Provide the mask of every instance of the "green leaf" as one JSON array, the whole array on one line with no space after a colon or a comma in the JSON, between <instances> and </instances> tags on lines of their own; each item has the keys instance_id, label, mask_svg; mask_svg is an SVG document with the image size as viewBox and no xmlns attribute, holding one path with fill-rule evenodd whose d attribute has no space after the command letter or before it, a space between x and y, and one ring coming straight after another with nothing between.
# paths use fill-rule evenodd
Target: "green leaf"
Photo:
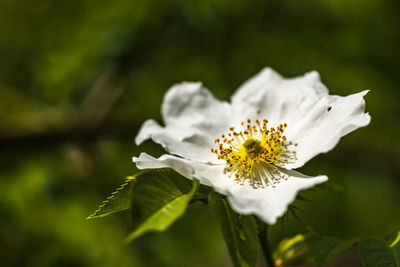
<instances>
[{"instance_id":1,"label":"green leaf","mask_svg":"<svg viewBox=\"0 0 400 267\"><path fill-rule=\"evenodd\" d=\"M398 245L400 245L400 231L398 231L395 238L394 237L394 241L390 244L392 245L389 246L394 247Z\"/></svg>"},{"instance_id":2,"label":"green leaf","mask_svg":"<svg viewBox=\"0 0 400 267\"><path fill-rule=\"evenodd\" d=\"M222 232L228 248L230 255L235 266L253 266L256 264L258 249L257 226L253 216L244 216L236 214L230 207L225 198L215 193L211 193L209 196L209 201L213 212L219 220Z\"/></svg>"},{"instance_id":3,"label":"green leaf","mask_svg":"<svg viewBox=\"0 0 400 267\"><path fill-rule=\"evenodd\" d=\"M190 180L169 169L159 169L146 171L137 176L135 184L132 190L132 203L131 207L132 221L132 232L127 236L126 241L129 242L149 231L162 231L166 229L177 219L184 213L189 203L197 189L199 184L197 180L190 181Z\"/></svg>"},{"instance_id":4,"label":"green leaf","mask_svg":"<svg viewBox=\"0 0 400 267\"><path fill-rule=\"evenodd\" d=\"M400 231L399 231L396 236L394 240L391 244L390 246L392 249L397 265L398 266L400 266Z\"/></svg>"},{"instance_id":5,"label":"green leaf","mask_svg":"<svg viewBox=\"0 0 400 267\"><path fill-rule=\"evenodd\" d=\"M394 253L390 247L382 240L371 238L369 239L365 239L361 241L359 249L360 255L365 267L393 267L400 266L396 262L395 258Z\"/></svg>"},{"instance_id":6,"label":"green leaf","mask_svg":"<svg viewBox=\"0 0 400 267\"><path fill-rule=\"evenodd\" d=\"M346 240L342 240L334 237L323 236L312 240L309 244L310 250L318 266L322 266L327 260L337 255L341 252L349 248L359 241L358 237Z\"/></svg>"},{"instance_id":7,"label":"green leaf","mask_svg":"<svg viewBox=\"0 0 400 267\"><path fill-rule=\"evenodd\" d=\"M295 236L283 239L278 245L273 254L277 266L295 265L303 264L312 260L309 248L308 243L313 237L313 233L306 233L304 234L299 234Z\"/></svg>"},{"instance_id":8,"label":"green leaf","mask_svg":"<svg viewBox=\"0 0 400 267\"><path fill-rule=\"evenodd\" d=\"M130 190L135 180L135 177L127 177L126 181L109 196L99 207L94 213L87 218L87 220L97 218L103 217L116 212L129 209L130 205Z\"/></svg>"}]
</instances>

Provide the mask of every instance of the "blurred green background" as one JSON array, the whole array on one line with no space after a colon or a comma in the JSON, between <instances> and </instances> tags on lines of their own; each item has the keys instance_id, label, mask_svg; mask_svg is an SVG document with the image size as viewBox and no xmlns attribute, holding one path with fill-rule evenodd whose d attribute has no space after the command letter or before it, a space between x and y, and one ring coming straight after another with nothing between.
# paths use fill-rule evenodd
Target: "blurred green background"
<instances>
[{"instance_id":1,"label":"blurred green background","mask_svg":"<svg viewBox=\"0 0 400 267\"><path fill-rule=\"evenodd\" d=\"M285 76L295 76L317 69L332 94L345 95L368 89L367 108L373 118L370 125L346 136L332 152L316 157L300 170L310 175L327 174L343 191L316 190L305 194L314 201L299 204L302 209L301 218L317 232L342 237L384 237L400 229L400 189L399 89L400 79L400 2L395 0L258 1L196 0L141 1L137 0L93 1L42 0L34 2L25 0L0 0L0 265L9 266L230 266L230 260L217 224L208 208L198 205L193 207L171 228L163 234L149 234L128 245L123 243L129 217L123 213L92 221L84 220L127 176L137 172L130 158L144 150L156 156L164 153L159 146L148 142L140 147L135 147L134 138L142 122L148 118L160 119L159 109L164 92L173 84L184 80L201 81L219 98L227 100L238 86L265 66L271 66ZM274 226L271 240L274 244L284 237L305 230L305 226L290 217L288 222Z\"/></svg>"}]
</instances>

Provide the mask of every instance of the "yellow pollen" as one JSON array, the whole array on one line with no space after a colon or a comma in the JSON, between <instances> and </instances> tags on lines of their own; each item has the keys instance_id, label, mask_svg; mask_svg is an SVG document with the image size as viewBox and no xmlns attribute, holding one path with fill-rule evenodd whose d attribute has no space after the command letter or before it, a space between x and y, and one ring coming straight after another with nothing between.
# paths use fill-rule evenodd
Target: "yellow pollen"
<instances>
[{"instance_id":1,"label":"yellow pollen","mask_svg":"<svg viewBox=\"0 0 400 267\"><path fill-rule=\"evenodd\" d=\"M242 181L248 179L252 180L253 174L255 167L258 163L265 164L272 164L280 157L284 150L286 138L283 134L287 124L281 124L274 128L275 127L268 128L268 120L264 119L262 121L256 120L254 125L250 124L252 120L248 119L240 123L243 129L234 131L236 127L229 127L229 134L222 134L221 137L216 139L215 142L218 147L214 149L211 149L211 152L217 155L218 159L222 159L226 161L228 165L226 171L234 173L235 178Z\"/></svg>"}]
</instances>

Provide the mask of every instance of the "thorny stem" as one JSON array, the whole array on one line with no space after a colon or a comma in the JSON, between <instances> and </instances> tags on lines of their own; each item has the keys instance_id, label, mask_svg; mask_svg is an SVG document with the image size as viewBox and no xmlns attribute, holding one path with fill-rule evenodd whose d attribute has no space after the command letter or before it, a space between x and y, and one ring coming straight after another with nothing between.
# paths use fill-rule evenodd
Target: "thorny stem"
<instances>
[{"instance_id":1,"label":"thorny stem","mask_svg":"<svg viewBox=\"0 0 400 267\"><path fill-rule=\"evenodd\" d=\"M262 249L264 256L269 267L275 267L274 261L272 257L272 251L270 245L268 241L268 225L264 225L263 229L258 235L259 239Z\"/></svg>"}]
</instances>

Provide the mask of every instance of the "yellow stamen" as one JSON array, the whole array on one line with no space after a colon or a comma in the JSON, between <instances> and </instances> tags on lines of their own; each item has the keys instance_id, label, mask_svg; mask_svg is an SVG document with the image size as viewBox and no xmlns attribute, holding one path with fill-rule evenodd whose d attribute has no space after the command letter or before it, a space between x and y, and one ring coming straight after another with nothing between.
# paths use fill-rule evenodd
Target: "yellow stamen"
<instances>
[{"instance_id":1,"label":"yellow stamen","mask_svg":"<svg viewBox=\"0 0 400 267\"><path fill-rule=\"evenodd\" d=\"M250 183L252 183L253 172L255 172L259 163L264 164L272 164L280 157L284 150L286 138L283 134L287 124L281 124L274 128L275 127L268 128L268 120L263 119L261 124L259 120L255 120L255 125L251 125L251 120L247 118L246 122L240 122L244 129L241 131L234 131L235 127L229 127L229 134L222 134L221 137L216 139L217 148L210 151L216 154L218 158L226 161L229 167L227 167L226 171L235 173L236 179L243 181L246 179L250 179Z\"/></svg>"}]
</instances>

